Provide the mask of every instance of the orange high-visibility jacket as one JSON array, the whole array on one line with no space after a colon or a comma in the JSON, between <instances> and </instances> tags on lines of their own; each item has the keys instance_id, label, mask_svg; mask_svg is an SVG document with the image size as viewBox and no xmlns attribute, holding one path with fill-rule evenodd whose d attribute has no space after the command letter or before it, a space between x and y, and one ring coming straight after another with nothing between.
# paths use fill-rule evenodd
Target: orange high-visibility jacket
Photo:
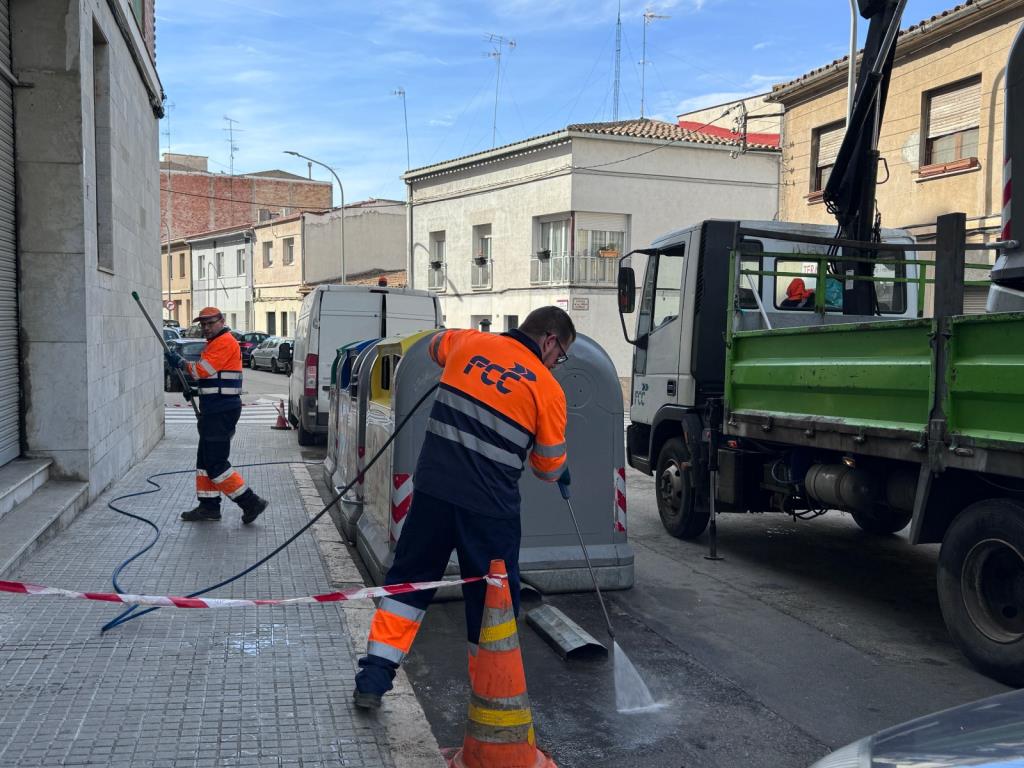
<instances>
[{"instance_id":1,"label":"orange high-visibility jacket","mask_svg":"<svg viewBox=\"0 0 1024 768\"><path fill-rule=\"evenodd\" d=\"M448 330L433 336L428 349L431 358L444 368L414 477L416 489L489 517L516 517L519 513L520 496L518 482L527 458L534 474L546 481L555 482L564 471L566 460L566 399L561 387L541 361L539 348L530 338L516 330L500 335L469 330Z\"/></svg>"},{"instance_id":2,"label":"orange high-visibility jacket","mask_svg":"<svg viewBox=\"0 0 1024 768\"><path fill-rule=\"evenodd\" d=\"M196 381L195 386L200 398L200 410L205 413L214 413L241 407L240 397L242 390L242 362L239 344L227 328L223 328L218 335L208 342L198 363L186 363L186 372Z\"/></svg>"}]
</instances>

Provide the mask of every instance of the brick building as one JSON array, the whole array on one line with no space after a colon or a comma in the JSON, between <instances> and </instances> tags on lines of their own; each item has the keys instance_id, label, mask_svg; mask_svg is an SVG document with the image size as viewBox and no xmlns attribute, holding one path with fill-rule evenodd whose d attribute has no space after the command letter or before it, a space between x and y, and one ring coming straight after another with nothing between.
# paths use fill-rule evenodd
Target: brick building
<instances>
[{"instance_id":1,"label":"brick building","mask_svg":"<svg viewBox=\"0 0 1024 768\"><path fill-rule=\"evenodd\" d=\"M304 211L329 209L332 204L332 186L330 182L317 181L279 170L271 170L249 174L233 175L208 172L207 157L165 153L161 162L161 238L165 243L168 238L176 239L214 230L244 226Z\"/></svg>"}]
</instances>

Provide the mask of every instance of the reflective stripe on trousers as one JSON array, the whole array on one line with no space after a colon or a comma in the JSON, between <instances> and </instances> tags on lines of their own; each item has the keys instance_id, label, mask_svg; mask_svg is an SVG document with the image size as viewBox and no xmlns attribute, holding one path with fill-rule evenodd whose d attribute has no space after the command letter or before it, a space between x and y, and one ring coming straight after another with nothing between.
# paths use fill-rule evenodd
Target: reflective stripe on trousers
<instances>
[{"instance_id":1,"label":"reflective stripe on trousers","mask_svg":"<svg viewBox=\"0 0 1024 768\"><path fill-rule=\"evenodd\" d=\"M405 604L391 598L383 598L372 620L366 653L400 664L410 649L420 627L425 611Z\"/></svg>"}]
</instances>

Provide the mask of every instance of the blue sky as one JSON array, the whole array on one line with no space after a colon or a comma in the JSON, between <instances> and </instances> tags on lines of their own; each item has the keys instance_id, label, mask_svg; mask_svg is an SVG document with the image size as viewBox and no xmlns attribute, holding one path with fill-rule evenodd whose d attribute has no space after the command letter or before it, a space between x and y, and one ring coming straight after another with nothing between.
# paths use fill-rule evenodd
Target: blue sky
<instances>
[{"instance_id":1,"label":"blue sky","mask_svg":"<svg viewBox=\"0 0 1024 768\"><path fill-rule=\"evenodd\" d=\"M227 172L230 162L225 115L237 121L235 173L278 168L305 175L306 162L282 154L293 149L334 167L344 183L346 202L372 197L404 198L405 136L401 98L392 93L400 87L406 91L411 164L418 167L491 147L495 100L496 62L488 35L500 35L516 43L502 48L496 143L500 145L581 122L611 120L617 0L369 0L165 0L157 4L158 67L171 110L161 126L161 149L210 156L210 170ZM679 112L762 91L844 55L848 47L849 5L845 0L622 0L623 33L619 119L640 116L643 9L671 18L652 21L647 28L646 115L672 121ZM908 0L904 27L955 5L953 0ZM314 178L329 179L327 172L314 166Z\"/></svg>"}]
</instances>

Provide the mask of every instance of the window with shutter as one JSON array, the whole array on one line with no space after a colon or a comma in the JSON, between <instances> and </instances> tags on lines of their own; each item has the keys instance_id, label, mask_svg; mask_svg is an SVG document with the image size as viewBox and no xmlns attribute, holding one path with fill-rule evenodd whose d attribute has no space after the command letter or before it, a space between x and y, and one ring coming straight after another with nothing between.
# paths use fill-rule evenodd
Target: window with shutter
<instances>
[{"instance_id":1,"label":"window with shutter","mask_svg":"<svg viewBox=\"0 0 1024 768\"><path fill-rule=\"evenodd\" d=\"M978 167L979 120L981 105L981 84L980 77L930 92L925 99L926 140L923 166L918 170L921 178L944 173Z\"/></svg>"},{"instance_id":2,"label":"window with shutter","mask_svg":"<svg viewBox=\"0 0 1024 768\"><path fill-rule=\"evenodd\" d=\"M845 122L839 122L815 129L812 136L813 156L813 161L811 177L811 195L824 189L835 163L845 132Z\"/></svg>"}]
</instances>

